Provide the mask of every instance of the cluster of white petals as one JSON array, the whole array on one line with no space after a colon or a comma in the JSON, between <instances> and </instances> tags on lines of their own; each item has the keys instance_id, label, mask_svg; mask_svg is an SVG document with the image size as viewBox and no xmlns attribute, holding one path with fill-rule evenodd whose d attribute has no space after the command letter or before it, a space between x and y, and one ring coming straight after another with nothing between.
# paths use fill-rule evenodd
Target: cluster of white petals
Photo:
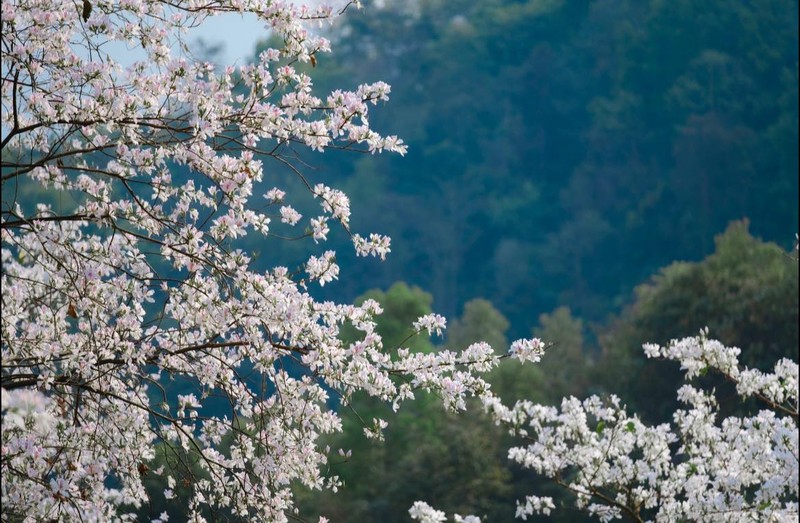
<instances>
[{"instance_id":1,"label":"cluster of white petals","mask_svg":"<svg viewBox=\"0 0 800 523\"><path fill-rule=\"evenodd\" d=\"M425 502L421 501L416 501L408 511L411 519L420 521L420 523L442 523L446 521L446 514L442 511L435 509ZM454 523L481 523L480 518L474 515L462 516L454 513L453 518Z\"/></svg>"},{"instance_id":2,"label":"cluster of white petals","mask_svg":"<svg viewBox=\"0 0 800 523\"><path fill-rule=\"evenodd\" d=\"M544 354L545 348L545 344L540 340L536 338L529 340L518 340L512 343L509 352L512 357L518 359L522 364L526 361L534 362L538 362Z\"/></svg>"},{"instance_id":3,"label":"cluster of white petals","mask_svg":"<svg viewBox=\"0 0 800 523\"><path fill-rule=\"evenodd\" d=\"M674 341L667 346L645 345L646 355L679 361L688 379L712 371L735 383L740 398L757 397L760 407L750 415L720 417L715 394L686 382L678 391L678 399L687 406L674 412L672 423L649 427L628 412L617 397L564 398L559 409L522 401L508 409L495 399L483 403L495 420L509 427L513 433L530 440L530 444L509 449L509 459L553 480L576 494L576 506L604 522L624 517L640 521L795 521L798 516L798 364L782 358L771 373L741 367L738 359L739 349L726 347L702 333L698 336ZM517 506L517 517L524 519L533 514L548 514L555 509L552 499L529 496Z\"/></svg>"},{"instance_id":4,"label":"cluster of white petals","mask_svg":"<svg viewBox=\"0 0 800 523\"><path fill-rule=\"evenodd\" d=\"M409 514L412 519L420 521L420 523L440 523L446 521L446 516L444 512L434 509L426 503L421 501L416 501L409 510Z\"/></svg>"},{"instance_id":5,"label":"cluster of white petals","mask_svg":"<svg viewBox=\"0 0 800 523\"><path fill-rule=\"evenodd\" d=\"M800 453L798 446L798 363L782 358L770 373L740 366L738 358L740 350L707 338L707 330L697 336L674 341L666 346L644 345L646 356L677 361L685 371L687 382L678 389L677 398L687 406L674 412L672 422L652 427L627 412L618 397L563 398L560 408L521 401L509 408L491 394L481 396L485 409L496 422L530 443L509 449L509 458L524 468L531 469L573 492L577 508L603 522L626 518L635 521L771 522L798 521L798 481ZM688 380L711 371L734 383L741 399L756 397L759 406L754 413L720 417L715 393L693 386ZM517 502L516 517L525 520L531 516L551 514L557 508L552 497L531 495ZM445 514L419 501L408 511L416 520L436 522L445 521ZM512 345L511 354L530 353L539 340L521 340Z\"/></svg>"},{"instance_id":6,"label":"cluster of white petals","mask_svg":"<svg viewBox=\"0 0 800 523\"><path fill-rule=\"evenodd\" d=\"M435 334L440 336L446 327L446 318L437 314L429 314L419 318L419 319L414 322L414 327L419 331L425 330L430 334Z\"/></svg>"}]
</instances>

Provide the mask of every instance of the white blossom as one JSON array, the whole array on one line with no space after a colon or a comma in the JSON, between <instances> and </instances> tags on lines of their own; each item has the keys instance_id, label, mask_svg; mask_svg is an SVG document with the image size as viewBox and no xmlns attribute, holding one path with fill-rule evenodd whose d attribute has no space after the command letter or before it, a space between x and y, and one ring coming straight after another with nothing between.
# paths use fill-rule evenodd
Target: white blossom
<instances>
[{"instance_id":1,"label":"white blossom","mask_svg":"<svg viewBox=\"0 0 800 523\"><path fill-rule=\"evenodd\" d=\"M424 502L417 500L409 510L409 514L412 519L420 521L420 523L440 523L446 521L446 516L444 512L434 509Z\"/></svg>"},{"instance_id":2,"label":"white blossom","mask_svg":"<svg viewBox=\"0 0 800 523\"><path fill-rule=\"evenodd\" d=\"M431 335L435 334L440 336L446 327L446 318L437 314L428 314L417 319L414 323L414 328L420 331L425 330Z\"/></svg>"}]
</instances>

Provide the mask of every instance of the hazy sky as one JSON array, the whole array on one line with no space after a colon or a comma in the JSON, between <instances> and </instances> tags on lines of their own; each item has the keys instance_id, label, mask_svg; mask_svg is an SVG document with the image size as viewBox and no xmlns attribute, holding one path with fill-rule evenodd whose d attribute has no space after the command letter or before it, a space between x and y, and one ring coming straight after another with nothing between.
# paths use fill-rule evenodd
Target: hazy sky
<instances>
[{"instance_id":1,"label":"hazy sky","mask_svg":"<svg viewBox=\"0 0 800 523\"><path fill-rule=\"evenodd\" d=\"M224 45L220 57L220 64L244 64L251 58L257 42L267 36L267 31L264 23L257 20L255 16L236 13L230 13L224 15L212 17L201 26L190 31L187 37L190 44L194 44L198 39L202 39L209 46L220 44Z\"/></svg>"},{"instance_id":2,"label":"hazy sky","mask_svg":"<svg viewBox=\"0 0 800 523\"><path fill-rule=\"evenodd\" d=\"M220 44L222 48L215 61L220 65L226 65L231 64L242 65L250 61L258 41L267 37L268 33L265 23L259 21L254 14L228 13L208 18L201 26L191 29L183 37L194 51L202 49L198 43L202 40L208 48ZM123 65L128 65L136 60L140 60L144 57L143 53L129 48L126 44L115 42L109 42L105 47L105 51L110 53L112 57ZM328 4L332 5L336 9L340 9L348 0L328 0ZM304 3L311 5L322 3L318 0L296 0L297 4ZM78 48L79 54L82 49Z\"/></svg>"},{"instance_id":3,"label":"hazy sky","mask_svg":"<svg viewBox=\"0 0 800 523\"><path fill-rule=\"evenodd\" d=\"M230 13L220 16L215 16L208 20L201 26L189 32L188 41L193 44L198 38L203 39L209 46L220 43L224 45L219 60L221 64L231 64L235 62L240 65L249 60L254 52L256 43L267 36L267 31L263 22L259 22L254 15L244 15L237 13ZM326 3L336 10L341 9L349 0L327 0L323 2L319 0L296 0L294 3L312 5ZM378 0L373 0L364 3L368 6L380 6L385 2Z\"/></svg>"},{"instance_id":4,"label":"hazy sky","mask_svg":"<svg viewBox=\"0 0 800 523\"><path fill-rule=\"evenodd\" d=\"M223 45L220 53L215 60L219 65L235 63L241 65L250 61L258 41L268 35L263 22L259 22L254 15L243 15L239 13L230 13L211 17L202 25L189 30L186 34L182 35L182 39L189 44L192 51L200 51L200 39L209 47L219 44ZM111 56L117 62L126 67L138 60L145 59L145 55L141 48L124 42L112 41L103 43L103 50ZM88 58L85 46L80 45L72 47L79 55ZM177 52L177 48L173 48L173 53Z\"/></svg>"}]
</instances>

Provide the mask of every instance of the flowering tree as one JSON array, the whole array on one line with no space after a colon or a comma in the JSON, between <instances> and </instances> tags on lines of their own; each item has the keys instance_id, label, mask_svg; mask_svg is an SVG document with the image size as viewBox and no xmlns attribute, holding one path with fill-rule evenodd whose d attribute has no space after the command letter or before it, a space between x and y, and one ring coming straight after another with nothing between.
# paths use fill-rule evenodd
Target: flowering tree
<instances>
[{"instance_id":1,"label":"flowering tree","mask_svg":"<svg viewBox=\"0 0 800 523\"><path fill-rule=\"evenodd\" d=\"M509 453L513 459L557 480L577 493L579 504L600 517L735 519L742 515L788 517L797 513L797 364L783 360L770 375L737 367L734 351L699 337L648 353L683 361L690 374L714 367L736 382L740 394L757 396L767 407L755 415L716 422L714 396L687 385L679 392L690 408L676 413L675 427L648 428L625 413L618 400L566 400L559 411L525 402L505 408L478 374L494 367L500 359L486 343L474 343L461 352L415 353L404 347L385 347L374 326L381 307L370 299L359 306L316 301L311 292L339 277L335 253L317 246L299 275L279 266L260 272L236 243L244 236L311 238L315 245L324 243L334 224L351 236L357 254L382 258L389 252L389 238L349 231L350 203L343 192L307 178L288 152L291 145L404 154L405 146L397 137L380 135L369 127L369 107L388 98L389 86L381 82L317 97L308 73L330 46L311 27L344 13L327 7L309 8L272 0L157 1L153 0L10 0L2 3L2 445L0 457L3 517L32 521L131 521L150 498L144 481L159 477L167 500L182 490L193 522L220 516L240 520L284 521L294 515L292 488L338 488L327 467L340 453L320 445L319 438L342 427L328 397L344 403L359 390L399 407L420 388L437 393L449 409L463 410L466 396L477 395L494 418L532 442ZM280 44L261 53L254 64L221 69L193 58L183 41L183 30L224 12L245 12L261 18ZM303 218L280 187L254 194L278 164L292 170L321 205L318 215ZM509 354L523 361L538 361L545 346L538 339L513 342ZM519 517L550 510L553 501L532 496L519 505ZM414 323L413 332L441 333L445 320L428 314ZM119 43L140 53L141 59L123 67L109 47ZM439 522L444 515L421 502L411 508L411 517ZM343 343L340 328L347 323L362 333L357 341ZM366 435L379 438L386 420L365 422ZM474 515L455 519L475 523Z\"/></svg>"},{"instance_id":2,"label":"flowering tree","mask_svg":"<svg viewBox=\"0 0 800 523\"><path fill-rule=\"evenodd\" d=\"M703 390L687 381L678 391L678 399L688 406L673 413L673 423L649 427L628 412L615 395L605 399L593 395L587 399L565 398L559 409L522 400L509 409L492 397L483 403L496 422L509 427L512 434L529 441L526 445L509 449L509 459L553 480L576 495L576 506L603 521L623 518L635 521L797 521L798 511L798 363L783 358L768 373L739 366L739 349L726 347L703 332L698 336L672 342L669 346L645 345L645 355L680 362L688 380L715 371L734 384L739 399L754 398L760 406L750 415L719 417L719 407L714 391ZM517 504L517 517L524 519L533 514L549 514L556 508L552 498L532 495ZM426 523L445 522L446 514L420 501L409 510L410 517ZM454 516L455 521L478 522L476 516Z\"/></svg>"},{"instance_id":3,"label":"flowering tree","mask_svg":"<svg viewBox=\"0 0 800 523\"><path fill-rule=\"evenodd\" d=\"M294 235L323 243L334 224L350 235L358 255L384 257L389 251L388 237L351 233L349 201L341 191L307 179L286 151L294 143L319 151L336 148L405 153L401 139L373 132L368 123L368 107L388 98L389 86L381 82L317 97L307 73L330 47L327 40L310 32L313 24L329 21L345 11L269 0L158 1L144 0L11 0L2 3L2 503L4 516L27 520L92 521L131 520L148 499L144 478L162 477L167 500L183 488L192 522L219 515L240 520L284 521L294 513L292 487L337 489L337 478L327 475L327 464L339 454L318 445L319 436L340 429L340 419L327 403L331 393L345 404L354 391L364 391L398 407L420 387L438 393L449 408L461 409L468 394L490 396L487 385L475 373L491 369L499 359L488 345L479 342L458 353L415 354L406 349L384 347L374 328L379 306L371 299L359 306L316 301L309 292L339 277L334 251L322 250L310 256L301 275L278 266L258 273L247 253L237 248L237 240L247 234L281 238L302 222L308 227ZM221 69L193 58L182 40L183 30L225 11L257 15L281 44L262 52L254 64ZM304 219L281 188L253 194L278 163L291 169L320 204L320 214ZM544 345L537 340L520 340L510 352L521 360L539 360ZM123 67L108 48L115 41L141 53L141 60ZM414 331L440 332L445 319L431 314L416 321ZM338 334L345 322L362 332L361 340L344 344ZM364 427L367 434L379 438L386 421L374 419Z\"/></svg>"}]
</instances>

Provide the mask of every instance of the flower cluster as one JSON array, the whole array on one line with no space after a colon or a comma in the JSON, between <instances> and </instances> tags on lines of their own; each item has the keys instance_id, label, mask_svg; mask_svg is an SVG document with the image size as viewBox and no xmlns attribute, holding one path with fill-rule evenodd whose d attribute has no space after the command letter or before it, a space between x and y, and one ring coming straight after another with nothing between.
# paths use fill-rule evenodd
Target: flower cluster
<instances>
[{"instance_id":1,"label":"flower cluster","mask_svg":"<svg viewBox=\"0 0 800 523\"><path fill-rule=\"evenodd\" d=\"M509 459L550 479L575 493L577 507L604 522L625 517L637 521L795 521L798 516L798 364L782 358L771 373L740 367L737 348L726 347L703 332L698 336L674 341L667 346L645 345L646 355L678 361L686 372L687 380L712 370L734 383L740 398L755 397L761 406L752 414L720 418L716 395L686 382L678 391L678 399L687 406L674 412L672 423L649 427L634 414L629 414L618 397L564 398L559 408L521 401L509 408L494 398L484 397L484 406L494 419L531 443L509 449ZM552 498L531 495L517 505L516 517L524 519L536 514L549 514L556 508ZM431 520L433 512L417 507L416 513Z\"/></svg>"},{"instance_id":2,"label":"flower cluster","mask_svg":"<svg viewBox=\"0 0 800 523\"><path fill-rule=\"evenodd\" d=\"M409 514L412 519L418 520L422 523L441 523L446 520L446 516L444 512L435 509L426 503L418 500L409 510Z\"/></svg>"},{"instance_id":3,"label":"flower cluster","mask_svg":"<svg viewBox=\"0 0 800 523\"><path fill-rule=\"evenodd\" d=\"M421 501L416 501L408 511L411 518L417 520L421 523L442 523L447 520L444 512L435 509L426 503ZM480 523L481 519L473 515L463 516L454 513L453 518L454 523Z\"/></svg>"}]
</instances>

